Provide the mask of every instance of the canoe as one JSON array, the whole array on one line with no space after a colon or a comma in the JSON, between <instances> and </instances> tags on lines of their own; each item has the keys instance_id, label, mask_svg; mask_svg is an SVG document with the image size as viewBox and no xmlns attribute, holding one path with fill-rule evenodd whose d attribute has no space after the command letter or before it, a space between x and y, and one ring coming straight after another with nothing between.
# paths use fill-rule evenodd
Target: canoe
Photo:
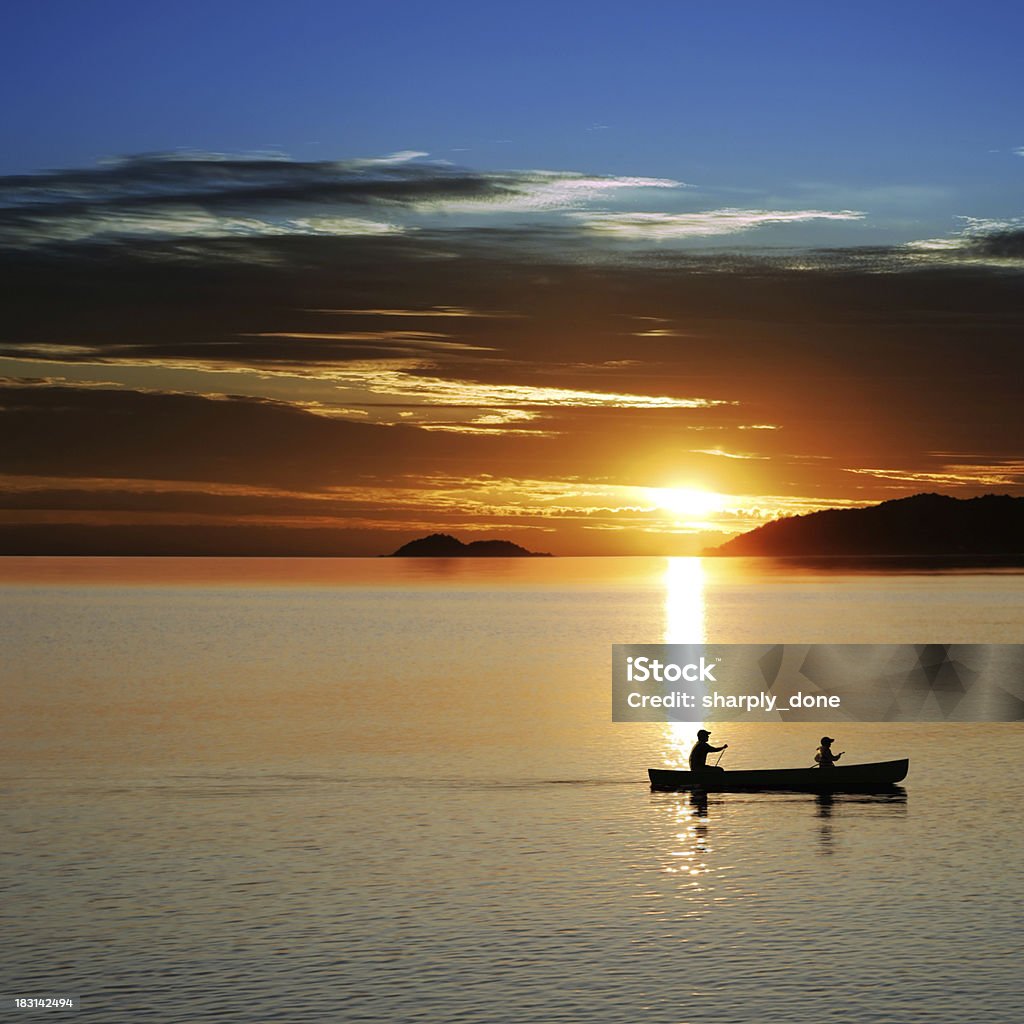
<instances>
[{"instance_id":1,"label":"canoe","mask_svg":"<svg viewBox=\"0 0 1024 1024\"><path fill-rule=\"evenodd\" d=\"M685 789L698 789L720 791L744 791L777 790L870 792L892 787L906 777L909 765L909 759L829 767L753 770L729 770L709 768L701 772L648 768L652 790L671 791Z\"/></svg>"}]
</instances>

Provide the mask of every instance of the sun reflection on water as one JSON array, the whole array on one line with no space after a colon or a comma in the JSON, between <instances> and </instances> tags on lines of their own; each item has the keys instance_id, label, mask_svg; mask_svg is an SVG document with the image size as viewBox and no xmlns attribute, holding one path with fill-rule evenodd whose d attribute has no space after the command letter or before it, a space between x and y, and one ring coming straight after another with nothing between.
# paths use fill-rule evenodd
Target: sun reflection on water
<instances>
[{"instance_id":1,"label":"sun reflection on water","mask_svg":"<svg viewBox=\"0 0 1024 1024\"><path fill-rule=\"evenodd\" d=\"M690 794L687 800L680 800L673 809L675 827L673 848L668 853L668 859L662 869L664 873L695 878L708 873L709 869L705 857L712 852L709 842L709 830L707 820L707 795Z\"/></svg>"},{"instance_id":2,"label":"sun reflection on water","mask_svg":"<svg viewBox=\"0 0 1024 1024\"><path fill-rule=\"evenodd\" d=\"M668 558L664 576L665 594L665 618L664 643L669 644L677 643L694 644L704 643L706 639L705 575L701 559L694 557Z\"/></svg>"},{"instance_id":3,"label":"sun reflection on water","mask_svg":"<svg viewBox=\"0 0 1024 1024\"><path fill-rule=\"evenodd\" d=\"M675 793L652 796L649 870L638 875L638 896L647 901L643 913L649 916L667 918L677 922L685 918L702 919L721 901L730 899L731 893L721 885L722 866L712 845L706 795Z\"/></svg>"},{"instance_id":4,"label":"sun reflection on water","mask_svg":"<svg viewBox=\"0 0 1024 1024\"><path fill-rule=\"evenodd\" d=\"M661 857L660 873L674 878L673 886L677 894L684 890L692 894L703 894L711 869L708 862L710 854L707 793L680 793L658 798ZM706 578L701 558L693 557L667 558L664 574L664 623L663 642L667 644L703 644L706 639ZM661 725L663 741L663 764L668 767L685 768L700 722L666 722ZM709 909L699 900L689 913L701 917Z\"/></svg>"},{"instance_id":5,"label":"sun reflection on water","mask_svg":"<svg viewBox=\"0 0 1024 1024\"><path fill-rule=\"evenodd\" d=\"M705 596L706 578L701 558L695 557L667 558L664 577L665 597L665 613L664 644L700 644L706 642L706 601ZM695 733L702 723L667 722L663 726L665 745L663 753L665 767L686 768Z\"/></svg>"}]
</instances>

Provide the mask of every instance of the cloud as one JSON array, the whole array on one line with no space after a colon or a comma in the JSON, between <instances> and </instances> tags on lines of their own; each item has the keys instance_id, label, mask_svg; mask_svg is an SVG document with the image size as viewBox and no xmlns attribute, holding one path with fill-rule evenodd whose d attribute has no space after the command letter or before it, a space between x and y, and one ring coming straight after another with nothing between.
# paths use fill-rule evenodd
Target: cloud
<instances>
[{"instance_id":1,"label":"cloud","mask_svg":"<svg viewBox=\"0 0 1024 1024\"><path fill-rule=\"evenodd\" d=\"M316 313L357 316L389 317L430 318L434 317L451 318L500 319L519 318L522 314L504 311L484 311L451 306L434 306L422 309L316 309L307 311Z\"/></svg>"},{"instance_id":2,"label":"cloud","mask_svg":"<svg viewBox=\"0 0 1024 1024\"><path fill-rule=\"evenodd\" d=\"M143 211L135 210L118 213L83 214L54 220L26 218L0 236L0 243L28 246L45 244L138 239L247 238L296 235L303 236L345 236L401 234L408 229L397 224L360 217L311 216L273 220L253 217L218 216L196 208L164 208L156 204Z\"/></svg>"},{"instance_id":3,"label":"cloud","mask_svg":"<svg viewBox=\"0 0 1024 1024\"><path fill-rule=\"evenodd\" d=\"M642 258L684 270L699 263L702 272L732 273L754 264L796 270L896 272L929 264L969 262L1003 266L1019 257L1020 220L962 220L962 228L949 238L930 238L899 245L792 252L692 253L654 243L727 238L773 227L862 222L865 209L889 211L873 227L891 232L894 217L930 194L921 187L885 186L861 192L836 190L825 184L795 184L789 196L760 195L759 206L679 212L680 191L691 187L676 179L636 175L603 175L545 169L480 171L432 160L421 150L406 150L379 158L299 162L278 154L229 155L181 152L127 157L84 168L0 177L0 248L19 251L80 246L136 246L139 258L200 263L213 255L220 264L230 259L272 266L299 257L294 240L380 239L381 243L420 238L420 247L405 247L401 257L433 260L468 258L470 251L501 248L507 257L523 260L554 259L603 265L638 259L638 251L601 242L653 243ZM652 196L661 199L664 209L650 207ZM852 202L861 194L869 205Z\"/></svg>"},{"instance_id":4,"label":"cloud","mask_svg":"<svg viewBox=\"0 0 1024 1024\"><path fill-rule=\"evenodd\" d=\"M1024 218L998 219L962 216L957 218L961 223L960 229L949 236L917 240L906 244L905 248L918 258L936 261L971 263L989 263L996 266L1013 264L1024 259Z\"/></svg>"},{"instance_id":5,"label":"cloud","mask_svg":"<svg viewBox=\"0 0 1024 1024\"><path fill-rule=\"evenodd\" d=\"M283 331L253 333L248 337L274 339L291 339L297 341L330 342L358 342L361 349L378 347L388 353L445 352L449 353L464 352L492 352L496 350L491 346L476 345L463 341L449 340L447 335L436 332L370 331L358 332L316 332ZM333 354L337 355L337 348L332 346Z\"/></svg>"},{"instance_id":6,"label":"cloud","mask_svg":"<svg viewBox=\"0 0 1024 1024\"><path fill-rule=\"evenodd\" d=\"M62 476L202 481L218 485L238 485L310 490L350 483L364 474L383 482L443 460L457 467L463 458L473 462L486 458L488 438L441 436L406 425L386 426L319 416L291 403L239 398L50 385L8 388L0 385L0 435L19 438L19 444L0 450L0 473L36 476Z\"/></svg>"},{"instance_id":7,"label":"cloud","mask_svg":"<svg viewBox=\"0 0 1024 1024\"><path fill-rule=\"evenodd\" d=\"M484 200L485 207L493 212L571 210L617 192L640 189L673 189L686 187L684 183L670 179L638 177L591 176L545 171L527 171L495 176L495 180L503 179L509 186L514 181L515 187L507 187L504 194L495 194ZM482 208L479 200L438 197L420 202L420 208L449 213L462 213L477 212Z\"/></svg>"},{"instance_id":8,"label":"cloud","mask_svg":"<svg viewBox=\"0 0 1024 1024\"><path fill-rule=\"evenodd\" d=\"M354 161L354 163L369 165L391 165L407 163L414 160L428 157L429 153L424 151L412 150L401 150L382 157L372 158L366 158L360 161Z\"/></svg>"},{"instance_id":9,"label":"cloud","mask_svg":"<svg viewBox=\"0 0 1024 1024\"><path fill-rule=\"evenodd\" d=\"M742 452L732 452L719 448L713 448L709 449L695 449L691 450L691 454L701 454L739 460L759 460L768 458L768 456Z\"/></svg>"},{"instance_id":10,"label":"cloud","mask_svg":"<svg viewBox=\"0 0 1024 1024\"><path fill-rule=\"evenodd\" d=\"M685 213L634 212L630 213L603 212L577 214L577 218L589 231L631 239L649 239L654 240L698 238L739 233L767 225L823 220L860 220L866 215L862 212L850 210L831 211L813 210L791 211L723 208L709 211Z\"/></svg>"},{"instance_id":11,"label":"cloud","mask_svg":"<svg viewBox=\"0 0 1024 1024\"><path fill-rule=\"evenodd\" d=\"M560 431L540 429L534 426L527 428L523 425L540 418L540 413L531 410L506 408L475 416L470 419L450 422L425 422L420 424L423 429L430 431L445 431L459 433L507 437L511 435L528 434L534 437L559 437Z\"/></svg>"},{"instance_id":12,"label":"cloud","mask_svg":"<svg viewBox=\"0 0 1024 1024\"><path fill-rule=\"evenodd\" d=\"M125 204L146 217L204 217L177 237L152 233L0 252L7 297L0 332L0 371L24 380L0 392L1 470L118 479L167 477L307 492L328 486L357 490L372 480L385 487L431 468L471 477L485 470L513 478L587 476L612 484L660 487L685 479L728 494L787 489L808 503L843 495L869 501L916 482L843 472L842 466L963 477L990 452L1018 452L1020 432L1021 278L993 261L966 264L964 252L992 252L1019 244L1012 221L963 223L958 252L927 255L897 246L845 249L683 251L682 246L608 245L616 236L589 231L578 218L526 217L485 226L447 215L416 222L415 203L445 187L467 191L466 173L412 162L347 169L348 184L390 185L407 198L335 205L333 214L410 228L389 234L267 233L262 225L329 215L314 204L158 202L151 181ZM233 161L203 163L198 179L208 188L221 165L229 192L291 182L300 195L293 162L277 160L242 171ZM612 199L680 201L672 189L621 187L588 198L610 215ZM355 511L329 513L350 522L425 522L410 512ZM206 239L201 232L232 217L239 233ZM119 200L87 211L95 222L120 216ZM934 462L928 451L969 449L977 455ZM978 481L1009 471L995 467L956 492L992 486ZM18 201L0 215L20 215L37 201ZM50 228L81 215L54 211ZM443 523L473 521L455 509ZM764 215L783 206L758 202ZM160 167L134 168L159 178ZM807 202L803 213L830 209Z\"/></svg>"},{"instance_id":13,"label":"cloud","mask_svg":"<svg viewBox=\"0 0 1024 1024\"><path fill-rule=\"evenodd\" d=\"M906 469L874 468L863 468L845 469L847 473L869 476L876 479L900 482L912 485L916 488L922 486L937 486L947 488L972 487L1017 487L1024 483L1024 460L1015 458L983 463L949 463L935 471Z\"/></svg>"},{"instance_id":14,"label":"cloud","mask_svg":"<svg viewBox=\"0 0 1024 1024\"><path fill-rule=\"evenodd\" d=\"M438 162L416 162L424 153L409 150L383 159L301 163L276 156L244 158L199 154L153 154L110 161L92 168L0 177L0 244L11 246L147 237L174 238L251 236L393 234L419 225L395 218L460 212L487 215L516 211L557 211L579 207L610 193L654 188L675 189L682 183L660 178L585 175L577 172L535 171L476 172ZM368 205L388 212L382 219L358 213Z\"/></svg>"},{"instance_id":15,"label":"cloud","mask_svg":"<svg viewBox=\"0 0 1024 1024\"><path fill-rule=\"evenodd\" d=\"M1024 259L1024 220L1017 220L1000 227L973 237L966 247L969 254L982 258L988 258L995 261L1019 261Z\"/></svg>"},{"instance_id":16,"label":"cloud","mask_svg":"<svg viewBox=\"0 0 1024 1024\"><path fill-rule=\"evenodd\" d=\"M425 372L429 364L413 361L380 361L352 362L332 371L319 370L317 379L333 381L339 387L365 391L370 397L392 401L411 400L425 404L477 408L507 407L523 409L552 408L584 408L605 407L626 409L705 409L732 404L722 399L611 392L515 383L493 383L433 376Z\"/></svg>"},{"instance_id":17,"label":"cloud","mask_svg":"<svg viewBox=\"0 0 1024 1024\"><path fill-rule=\"evenodd\" d=\"M922 189L884 188L863 192L872 204L853 209L854 191L842 208L828 208L829 200L843 201L844 192L829 193L827 185L795 185L791 196L761 197L756 208L725 207L685 212L677 210L681 190L693 187L675 179L637 175L602 175L544 169L480 171L428 159L422 150L407 150L380 158L300 162L275 153L232 156L204 153L147 154L108 161L92 167L0 177L0 248L18 251L90 245L137 245L141 258L201 262L219 245L216 260L258 261L268 267L297 257L289 242L300 239L423 239L418 250L406 248L402 257L432 260L467 258L469 249L501 248L509 258L621 263L626 258L619 247L601 242L653 243L727 238L773 227L862 222L866 209L906 210ZM915 268L924 262L1017 260L1019 220L963 220L961 230L949 238L928 238L906 245L779 253L695 255L703 271L731 273L754 261L795 270L869 269L881 273ZM644 259L684 268L687 254L671 246L646 252ZM648 206L653 196L663 199L664 210Z\"/></svg>"}]
</instances>

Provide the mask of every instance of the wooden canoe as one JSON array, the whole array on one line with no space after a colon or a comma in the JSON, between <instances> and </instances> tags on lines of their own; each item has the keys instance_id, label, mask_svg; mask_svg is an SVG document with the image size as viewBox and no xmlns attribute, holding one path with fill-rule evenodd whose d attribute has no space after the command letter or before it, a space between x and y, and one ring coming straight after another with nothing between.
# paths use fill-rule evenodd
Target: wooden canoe
<instances>
[{"instance_id":1,"label":"wooden canoe","mask_svg":"<svg viewBox=\"0 0 1024 1024\"><path fill-rule=\"evenodd\" d=\"M806 768L748 770L729 770L709 768L700 772L650 768L648 772L652 789L659 791L694 789L721 791L757 791L761 790L836 791L870 792L889 788L905 778L909 768L909 758L891 761L839 766L823 769L817 767Z\"/></svg>"}]
</instances>

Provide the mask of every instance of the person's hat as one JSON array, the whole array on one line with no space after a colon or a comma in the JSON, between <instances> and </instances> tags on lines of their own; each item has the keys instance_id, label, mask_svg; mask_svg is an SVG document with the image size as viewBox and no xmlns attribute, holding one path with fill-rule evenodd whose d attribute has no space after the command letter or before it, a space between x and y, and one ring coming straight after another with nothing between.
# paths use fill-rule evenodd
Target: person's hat
<instances>
[{"instance_id":1,"label":"person's hat","mask_svg":"<svg viewBox=\"0 0 1024 1024\"><path fill-rule=\"evenodd\" d=\"M834 742L834 738L826 737L828 736L823 736L820 741L822 745L827 744Z\"/></svg>"},{"instance_id":2,"label":"person's hat","mask_svg":"<svg viewBox=\"0 0 1024 1024\"><path fill-rule=\"evenodd\" d=\"M710 736L710 732L706 729L702 729L697 732L698 737L702 736L706 737Z\"/></svg>"}]
</instances>

